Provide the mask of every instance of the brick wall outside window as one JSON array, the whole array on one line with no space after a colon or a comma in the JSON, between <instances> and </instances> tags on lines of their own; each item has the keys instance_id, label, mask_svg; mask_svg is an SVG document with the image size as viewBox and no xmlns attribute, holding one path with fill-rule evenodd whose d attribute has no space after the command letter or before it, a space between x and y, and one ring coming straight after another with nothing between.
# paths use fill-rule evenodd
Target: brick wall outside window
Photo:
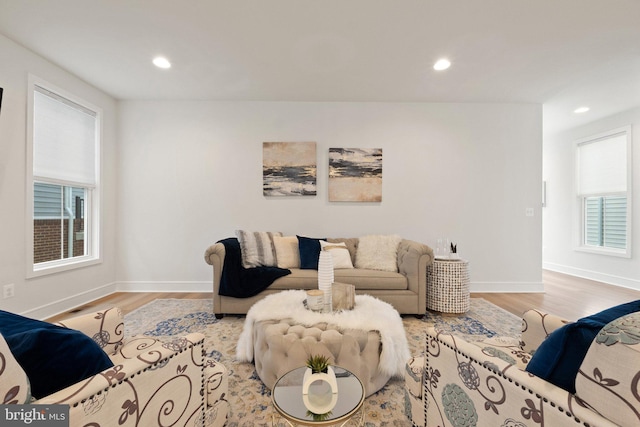
<instances>
[{"instance_id":1,"label":"brick wall outside window","mask_svg":"<svg viewBox=\"0 0 640 427\"><path fill-rule=\"evenodd\" d=\"M60 228L63 223L64 228L63 241L64 258L68 258L68 235L67 231L68 225L68 220L61 221L58 219L46 219L42 220L34 220L34 263L38 263L60 259L61 255L60 242L61 233ZM84 239L75 239L76 233L81 232L83 227L83 219L76 219L74 222L74 257L84 255Z\"/></svg>"}]
</instances>

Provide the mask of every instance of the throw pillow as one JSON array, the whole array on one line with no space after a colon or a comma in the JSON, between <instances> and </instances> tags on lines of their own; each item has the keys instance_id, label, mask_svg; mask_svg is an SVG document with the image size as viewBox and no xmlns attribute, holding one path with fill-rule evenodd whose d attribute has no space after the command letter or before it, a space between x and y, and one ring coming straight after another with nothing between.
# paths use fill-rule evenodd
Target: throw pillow
<instances>
[{"instance_id":1,"label":"throw pillow","mask_svg":"<svg viewBox=\"0 0 640 427\"><path fill-rule=\"evenodd\" d=\"M396 272L398 271L397 264L397 256L399 243L402 239L397 235L368 235L360 238L358 245L356 257L356 268L369 269Z\"/></svg>"},{"instance_id":2,"label":"throw pillow","mask_svg":"<svg viewBox=\"0 0 640 427\"><path fill-rule=\"evenodd\" d=\"M351 258L352 265L355 265L357 249L359 238L328 238L326 242L335 243L340 243L345 242L346 246L349 251Z\"/></svg>"},{"instance_id":3,"label":"throw pillow","mask_svg":"<svg viewBox=\"0 0 640 427\"><path fill-rule=\"evenodd\" d=\"M629 313L640 311L640 300L616 306L566 325L552 332L541 344L526 367L526 371L535 375L575 395L575 380L580 366L592 342L601 329L610 322Z\"/></svg>"},{"instance_id":4,"label":"throw pillow","mask_svg":"<svg viewBox=\"0 0 640 427\"><path fill-rule=\"evenodd\" d=\"M350 254L348 248L344 242L340 243L331 243L321 240L320 243L322 251L329 251L332 256L334 269L352 269L353 267Z\"/></svg>"},{"instance_id":5,"label":"throw pillow","mask_svg":"<svg viewBox=\"0 0 640 427\"><path fill-rule=\"evenodd\" d=\"M30 382L32 396L37 399L42 398L92 376L106 369L113 367L113 363L102 349L91 338L79 331L65 328L4 311L0 311L0 332L4 337L12 353L25 372Z\"/></svg>"},{"instance_id":6,"label":"throw pillow","mask_svg":"<svg viewBox=\"0 0 640 427\"><path fill-rule=\"evenodd\" d=\"M286 269L293 268L300 268L300 259L298 243L298 238L295 236L273 236L273 239L277 262L277 267Z\"/></svg>"},{"instance_id":7,"label":"throw pillow","mask_svg":"<svg viewBox=\"0 0 640 427\"><path fill-rule=\"evenodd\" d=\"M282 237L282 233L276 232L251 232L237 229L236 234L241 247L242 264L244 268L250 268L262 266L277 266L277 262L275 252L273 246L273 236L277 235Z\"/></svg>"},{"instance_id":8,"label":"throw pillow","mask_svg":"<svg viewBox=\"0 0 640 427\"><path fill-rule=\"evenodd\" d=\"M327 239L311 238L301 236L297 236L298 240L299 247L300 261L300 269L318 269L318 262L320 251L321 251L320 240L325 240Z\"/></svg>"}]
</instances>

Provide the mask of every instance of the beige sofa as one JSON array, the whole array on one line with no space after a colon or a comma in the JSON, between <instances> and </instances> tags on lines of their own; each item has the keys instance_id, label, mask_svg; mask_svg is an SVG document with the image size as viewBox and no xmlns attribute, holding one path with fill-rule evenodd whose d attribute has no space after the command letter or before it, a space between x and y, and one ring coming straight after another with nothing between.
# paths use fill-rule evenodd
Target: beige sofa
<instances>
[{"instance_id":1,"label":"beige sofa","mask_svg":"<svg viewBox=\"0 0 640 427\"><path fill-rule=\"evenodd\" d=\"M426 270L433 260L433 252L431 248L415 241L403 239L398 246L397 261L398 272L356 268L350 269L335 269L333 281L355 285L356 294L368 294L391 304L401 314L423 314L426 310ZM225 314L245 314L253 304L267 295L290 289L318 289L317 270L292 268L290 274L279 278L259 294L248 298L237 298L218 295L225 255L225 246L221 243L216 243L205 250L205 261L213 267L213 299L214 313L219 317ZM357 250L358 238L332 238L329 242L345 242L353 255Z\"/></svg>"},{"instance_id":2,"label":"beige sofa","mask_svg":"<svg viewBox=\"0 0 640 427\"><path fill-rule=\"evenodd\" d=\"M576 394L569 392L524 370L546 337L569 322L558 317L532 309L523 315L523 331L520 339L501 337L489 338L481 342L469 342L459 337L438 332L432 327L427 329L425 354L414 357L406 364L405 380L408 414L414 426L435 426L450 427L463 426L496 427L554 426L591 427L640 426L640 400L638 396L638 384L640 380L640 312L632 313L612 321L604 327L593 341L580 365L575 381ZM566 342L565 346L575 352L574 343Z\"/></svg>"}]
</instances>

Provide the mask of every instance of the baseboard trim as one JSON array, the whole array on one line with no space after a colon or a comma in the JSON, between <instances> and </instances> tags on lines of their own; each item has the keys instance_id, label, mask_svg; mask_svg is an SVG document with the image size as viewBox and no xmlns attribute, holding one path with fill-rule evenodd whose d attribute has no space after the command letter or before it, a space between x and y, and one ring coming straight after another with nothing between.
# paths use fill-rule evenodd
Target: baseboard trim
<instances>
[{"instance_id":1,"label":"baseboard trim","mask_svg":"<svg viewBox=\"0 0 640 427\"><path fill-rule=\"evenodd\" d=\"M116 291L119 292L213 292L213 286L211 281L127 281L123 282L116 282Z\"/></svg>"},{"instance_id":2,"label":"baseboard trim","mask_svg":"<svg viewBox=\"0 0 640 427\"><path fill-rule=\"evenodd\" d=\"M178 282L166 281L129 281L125 282L116 282L116 292L212 292L212 283L209 281L204 282L192 281L182 281ZM474 282L470 284L470 292L499 293L535 293L544 292L544 287L542 282Z\"/></svg>"},{"instance_id":3,"label":"baseboard trim","mask_svg":"<svg viewBox=\"0 0 640 427\"><path fill-rule=\"evenodd\" d=\"M543 282L472 282L470 285L470 291L473 293L540 293L544 292L544 287Z\"/></svg>"},{"instance_id":4,"label":"baseboard trim","mask_svg":"<svg viewBox=\"0 0 640 427\"><path fill-rule=\"evenodd\" d=\"M625 277L617 276L605 273L599 272L563 265L546 262L544 262L543 267L544 269L569 275L600 282L612 285L635 290L640 290L640 280L632 279Z\"/></svg>"},{"instance_id":5,"label":"baseboard trim","mask_svg":"<svg viewBox=\"0 0 640 427\"><path fill-rule=\"evenodd\" d=\"M75 307L79 307L97 299L104 297L116 292L116 284L114 282L65 298L31 309L21 313L24 316L37 319L46 319L66 312Z\"/></svg>"}]
</instances>

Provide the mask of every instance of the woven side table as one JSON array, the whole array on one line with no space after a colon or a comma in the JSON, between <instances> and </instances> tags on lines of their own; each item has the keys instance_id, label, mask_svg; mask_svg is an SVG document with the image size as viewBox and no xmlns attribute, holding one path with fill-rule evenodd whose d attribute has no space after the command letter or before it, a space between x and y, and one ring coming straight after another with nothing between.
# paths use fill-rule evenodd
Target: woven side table
<instances>
[{"instance_id":1,"label":"woven side table","mask_svg":"<svg viewBox=\"0 0 640 427\"><path fill-rule=\"evenodd\" d=\"M436 259L427 269L427 309L447 313L463 313L469 310L470 304L470 299L468 261L464 260L456 260Z\"/></svg>"}]
</instances>

